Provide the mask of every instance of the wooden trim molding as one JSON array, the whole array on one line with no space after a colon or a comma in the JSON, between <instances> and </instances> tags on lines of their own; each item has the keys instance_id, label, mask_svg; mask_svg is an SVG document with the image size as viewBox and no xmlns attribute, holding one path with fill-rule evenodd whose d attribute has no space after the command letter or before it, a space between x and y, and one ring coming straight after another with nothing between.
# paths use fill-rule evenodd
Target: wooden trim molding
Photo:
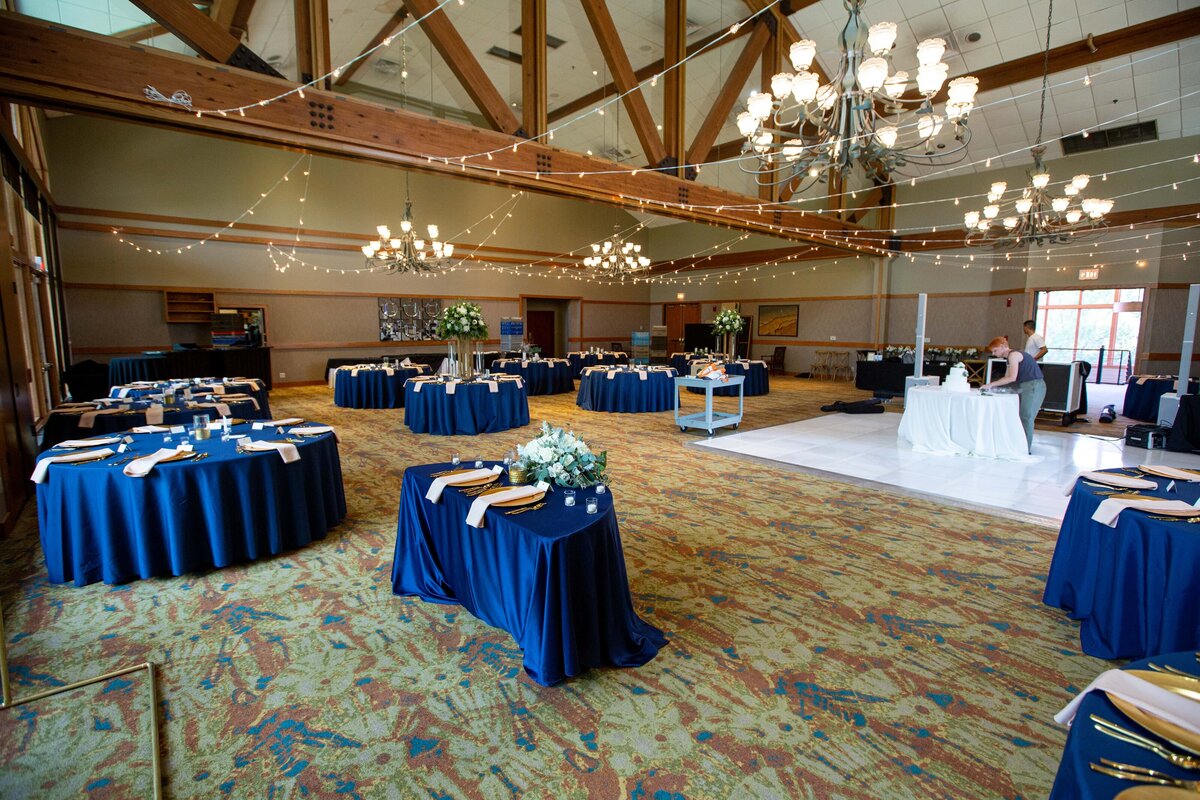
<instances>
[{"instance_id":1,"label":"wooden trim molding","mask_svg":"<svg viewBox=\"0 0 1200 800\"><path fill-rule=\"evenodd\" d=\"M272 289L193 287L161 285L105 284L78 282L64 282L64 288L71 289L160 292L165 291L198 292L210 292L218 294L252 295L256 294L294 296L347 297L369 297L374 298L390 295L378 291L372 292L323 291L317 290L282 290ZM505 296L454 296L460 300L517 303L520 298ZM406 291L402 293L404 297L431 299L446 299L447 294L417 294ZM224 301L217 297L219 303Z\"/></svg>"}]
</instances>

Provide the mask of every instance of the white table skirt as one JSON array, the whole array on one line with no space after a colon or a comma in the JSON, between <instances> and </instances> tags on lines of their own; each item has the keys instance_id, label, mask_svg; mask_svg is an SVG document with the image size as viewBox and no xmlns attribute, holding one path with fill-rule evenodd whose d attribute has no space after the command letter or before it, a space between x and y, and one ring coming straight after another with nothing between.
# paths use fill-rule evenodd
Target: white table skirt
<instances>
[{"instance_id":1,"label":"white table skirt","mask_svg":"<svg viewBox=\"0 0 1200 800\"><path fill-rule=\"evenodd\" d=\"M914 451L946 455L970 455L975 457L1025 461L1034 459L1029 455L1024 430L1019 419L1019 399L1015 394L981 395L977 389L966 392L949 391L941 387L912 387L907 393L904 412L898 430L899 437L912 443Z\"/></svg>"}]
</instances>

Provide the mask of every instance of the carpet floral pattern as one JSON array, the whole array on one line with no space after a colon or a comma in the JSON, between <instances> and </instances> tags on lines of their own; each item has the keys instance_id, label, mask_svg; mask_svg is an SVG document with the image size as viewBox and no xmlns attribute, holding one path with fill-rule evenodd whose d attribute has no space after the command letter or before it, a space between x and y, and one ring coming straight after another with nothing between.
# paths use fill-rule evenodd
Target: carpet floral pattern
<instances>
[{"instance_id":1,"label":"carpet floral pattern","mask_svg":"<svg viewBox=\"0 0 1200 800\"><path fill-rule=\"evenodd\" d=\"M324 386L274 391L274 410L338 425L350 516L321 543L271 559L208 573L115 586L53 586L45 578L32 502L13 535L0 543L0 596L17 697L148 659L157 665L167 798L628 798L632 800L700 800L704 798L1035 798L1047 795L1065 736L1050 717L1106 664L1079 653L1076 625L1039 603L1055 531L739 460L684 446L698 434L678 432L669 413L633 415L583 412L568 395L531 398L531 426L495 435L451 438L413 435L402 426L402 411L335 409ZM607 450L636 610L670 638L660 655L642 668L597 670L552 689L529 681L510 637L455 608L391 595L390 574L401 475L406 465L447 459L450 453L493 458L535 434L542 419L576 429L594 448ZM143 672L0 713L0 797L149 797L148 713ZM853 397L855 391L786 378L773 380L771 395L747 400L747 425L765 426L814 415L822 403Z\"/></svg>"}]
</instances>

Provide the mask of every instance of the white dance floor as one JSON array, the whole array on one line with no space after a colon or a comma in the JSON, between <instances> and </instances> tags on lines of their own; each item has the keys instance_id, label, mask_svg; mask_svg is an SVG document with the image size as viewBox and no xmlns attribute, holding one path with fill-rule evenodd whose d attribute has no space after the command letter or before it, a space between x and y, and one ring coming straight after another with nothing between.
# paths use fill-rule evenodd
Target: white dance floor
<instances>
[{"instance_id":1,"label":"white dance floor","mask_svg":"<svg viewBox=\"0 0 1200 800\"><path fill-rule=\"evenodd\" d=\"M738 434L722 434L691 445L742 457L747 457L878 484L910 493L952 500L957 505L1002 509L1035 518L1058 527L1068 502L1063 490L1080 471L1147 464L1200 468L1200 456L1127 447L1124 443L1065 432L1035 431L1033 453L1038 461L1018 462L960 456L944 456L914 452L910 444L897 438L900 413L886 413L877 415L854 415L836 414ZM1123 434L1123 426L1113 426L1112 437Z\"/></svg>"}]
</instances>

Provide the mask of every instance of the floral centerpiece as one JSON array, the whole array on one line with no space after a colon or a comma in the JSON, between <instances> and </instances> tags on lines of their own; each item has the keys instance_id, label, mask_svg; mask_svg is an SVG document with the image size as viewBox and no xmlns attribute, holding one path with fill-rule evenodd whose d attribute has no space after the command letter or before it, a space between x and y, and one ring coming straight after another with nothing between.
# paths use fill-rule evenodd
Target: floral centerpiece
<instances>
[{"instance_id":1,"label":"floral centerpiece","mask_svg":"<svg viewBox=\"0 0 1200 800\"><path fill-rule=\"evenodd\" d=\"M527 480L552 482L564 487L585 488L602 482L607 464L607 451L594 455L584 441L571 432L552 426L543 420L540 436L517 448L517 465L524 470Z\"/></svg>"},{"instance_id":2,"label":"floral centerpiece","mask_svg":"<svg viewBox=\"0 0 1200 800\"><path fill-rule=\"evenodd\" d=\"M744 321L739 312L733 309L725 309L718 313L712 323L712 330L715 335L722 336L725 351L731 359L735 356L734 347L736 334L741 331L744 325Z\"/></svg>"},{"instance_id":3,"label":"floral centerpiece","mask_svg":"<svg viewBox=\"0 0 1200 800\"><path fill-rule=\"evenodd\" d=\"M460 301L445 308L437 318L436 332L439 337L455 343L450 354L450 360L458 364L461 377L470 378L474 374L470 351L470 342L486 339L488 335L488 329L481 309L478 304L466 301Z\"/></svg>"}]
</instances>

